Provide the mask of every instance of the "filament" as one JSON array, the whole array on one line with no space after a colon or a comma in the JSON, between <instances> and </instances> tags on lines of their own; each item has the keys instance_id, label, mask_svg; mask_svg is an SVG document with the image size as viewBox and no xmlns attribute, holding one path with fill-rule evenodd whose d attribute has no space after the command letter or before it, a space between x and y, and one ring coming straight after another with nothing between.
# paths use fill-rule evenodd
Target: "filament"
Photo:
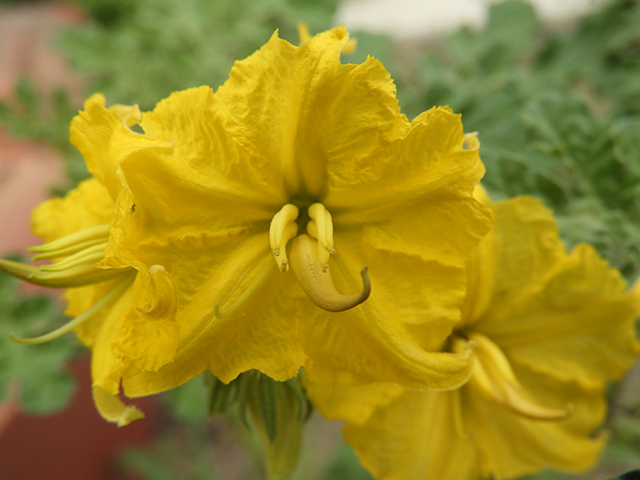
<instances>
[{"instance_id":1,"label":"filament","mask_svg":"<svg viewBox=\"0 0 640 480\"><path fill-rule=\"evenodd\" d=\"M132 283L136 276L132 274L131 278L125 280L120 283L111 291L92 306L80 315L59 328L49 333L37 337L29 338L21 338L12 333L9 337L14 341L23 344L41 344L56 339L72 330L89 319L113 300L121 295Z\"/></svg>"}]
</instances>

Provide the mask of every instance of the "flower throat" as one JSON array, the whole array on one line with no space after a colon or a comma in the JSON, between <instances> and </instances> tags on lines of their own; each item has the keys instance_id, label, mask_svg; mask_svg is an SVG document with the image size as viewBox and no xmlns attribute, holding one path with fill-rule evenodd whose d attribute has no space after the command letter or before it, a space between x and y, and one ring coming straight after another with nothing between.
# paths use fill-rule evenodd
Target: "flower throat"
<instances>
[{"instance_id":1,"label":"flower throat","mask_svg":"<svg viewBox=\"0 0 640 480\"><path fill-rule=\"evenodd\" d=\"M292 204L287 204L273 217L270 227L270 241L271 251L281 272L286 273L291 268L298 282L310 299L322 309L333 312L341 312L352 308L362 303L370 296L371 284L366 265L361 271L363 287L359 294L343 295L335 288L331 275L329 263L330 256L336 253L333 240L333 224L331 215L321 203L314 203L301 213L299 208ZM302 225L306 227L306 233L297 234ZM287 244L291 240L289 255L287 255Z\"/></svg>"}]
</instances>

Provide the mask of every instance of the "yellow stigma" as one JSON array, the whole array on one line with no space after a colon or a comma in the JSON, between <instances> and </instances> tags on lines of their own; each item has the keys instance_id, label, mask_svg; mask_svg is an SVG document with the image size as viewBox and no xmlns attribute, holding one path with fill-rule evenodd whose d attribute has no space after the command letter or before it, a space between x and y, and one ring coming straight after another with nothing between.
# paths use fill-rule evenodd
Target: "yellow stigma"
<instances>
[{"instance_id":1,"label":"yellow stigma","mask_svg":"<svg viewBox=\"0 0 640 480\"><path fill-rule=\"evenodd\" d=\"M318 243L308 235L303 234L298 236L293 240L291 250L291 264L293 272L304 291L315 304L325 310L333 312L341 312L352 308L362 303L369 297L371 290L371 285L366 265L361 272L363 287L359 294L351 295L341 295L334 286L328 266L326 270L318 257Z\"/></svg>"},{"instance_id":2,"label":"yellow stigma","mask_svg":"<svg viewBox=\"0 0 640 480\"><path fill-rule=\"evenodd\" d=\"M487 398L500 404L517 414L527 418L538 420L562 420L570 414L571 409L570 405L563 409L550 408L542 406L526 398L524 392L515 375L507 358L500 348L485 335L473 332L469 337L470 342L459 341L454 343L454 351L459 350L461 345L467 343L476 343L476 356L469 384L475 388Z\"/></svg>"},{"instance_id":3,"label":"yellow stigma","mask_svg":"<svg viewBox=\"0 0 640 480\"><path fill-rule=\"evenodd\" d=\"M295 221L298 216L298 208L291 204L286 204L279 212L274 215L270 227L270 243L272 253L281 271L285 272L289 270L286 249L287 244L297 233L298 227Z\"/></svg>"}]
</instances>

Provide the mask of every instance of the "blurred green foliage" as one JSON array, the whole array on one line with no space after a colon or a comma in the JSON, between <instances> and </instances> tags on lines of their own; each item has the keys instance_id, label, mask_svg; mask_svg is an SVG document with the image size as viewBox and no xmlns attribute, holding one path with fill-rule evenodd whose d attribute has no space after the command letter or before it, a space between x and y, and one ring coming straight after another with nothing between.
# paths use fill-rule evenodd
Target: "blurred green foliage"
<instances>
[{"instance_id":1,"label":"blurred green foliage","mask_svg":"<svg viewBox=\"0 0 640 480\"><path fill-rule=\"evenodd\" d=\"M209 84L214 89L226 80L234 62L246 57L258 49L279 29L279 36L297 44L296 24L306 22L313 33L329 28L338 0L214 0L75 0L91 12L93 22L70 30L60 36L58 44L75 66L91 79L91 90L103 92L111 103L139 104L142 109L150 109L173 91Z\"/></svg>"},{"instance_id":2,"label":"blurred green foliage","mask_svg":"<svg viewBox=\"0 0 640 480\"><path fill-rule=\"evenodd\" d=\"M9 101L0 101L0 126L5 126L14 138L35 140L48 143L54 147L62 154L67 182L50 187L52 194L61 196L90 175L80 154L69 142L69 125L76 112L72 105L67 91L62 88L57 88L48 96L43 97L28 78L22 78L15 84L13 98Z\"/></svg>"},{"instance_id":3,"label":"blurred green foliage","mask_svg":"<svg viewBox=\"0 0 640 480\"><path fill-rule=\"evenodd\" d=\"M64 408L75 390L75 380L66 370L67 362L78 352L74 340L66 338L40 345L26 346L15 343L9 337L12 332L21 337L31 337L47 333L55 328L61 323L62 317L61 308L50 297L42 295L26 295L19 292L19 281L0 271L0 401L18 397L22 411L35 414L49 414Z\"/></svg>"},{"instance_id":4,"label":"blurred green foliage","mask_svg":"<svg viewBox=\"0 0 640 480\"><path fill-rule=\"evenodd\" d=\"M640 4L637 0L616 0L585 19L573 35L564 35L545 31L536 18L533 9L524 2L513 0L491 7L487 28L480 34L464 29L449 37L437 51L421 57L411 77L398 83L402 102L410 117L435 105L448 105L462 117L466 131L479 131L481 155L487 169L484 184L495 199L526 193L539 196L556 212L563 235L569 246L581 241L591 243L631 281L640 274L640 89L636 86L640 73Z\"/></svg>"}]
</instances>

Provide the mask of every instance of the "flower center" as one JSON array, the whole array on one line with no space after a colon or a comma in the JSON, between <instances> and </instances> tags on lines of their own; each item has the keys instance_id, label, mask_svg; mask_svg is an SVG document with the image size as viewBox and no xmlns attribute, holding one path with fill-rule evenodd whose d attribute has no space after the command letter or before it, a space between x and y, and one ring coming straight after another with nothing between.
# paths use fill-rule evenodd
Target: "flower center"
<instances>
[{"instance_id":1,"label":"flower center","mask_svg":"<svg viewBox=\"0 0 640 480\"><path fill-rule=\"evenodd\" d=\"M540 405L526 398L525 394L512 369L509 361L502 350L496 344L483 334L477 333L471 333L468 337L468 341L457 336L453 342L453 350L457 353L461 351L471 342L475 343L476 347L475 351L476 355L469 385L477 390L485 397L524 417L537 420L560 420L565 418L570 414L571 404L563 409L548 408Z\"/></svg>"},{"instance_id":2,"label":"flower center","mask_svg":"<svg viewBox=\"0 0 640 480\"><path fill-rule=\"evenodd\" d=\"M298 234L298 223L299 209L291 204L287 204L273 217L270 228L271 251L278 266L283 273L288 271L290 267L304 291L316 305L328 311L339 312L353 308L367 299L372 289L366 265L361 271L363 288L359 294L343 295L336 290L331 275L329 263L330 256L336 253L333 240L333 222L330 214L321 203L316 203L307 208L309 220L306 226L306 234ZM290 239L292 241L288 259L286 247Z\"/></svg>"}]
</instances>

